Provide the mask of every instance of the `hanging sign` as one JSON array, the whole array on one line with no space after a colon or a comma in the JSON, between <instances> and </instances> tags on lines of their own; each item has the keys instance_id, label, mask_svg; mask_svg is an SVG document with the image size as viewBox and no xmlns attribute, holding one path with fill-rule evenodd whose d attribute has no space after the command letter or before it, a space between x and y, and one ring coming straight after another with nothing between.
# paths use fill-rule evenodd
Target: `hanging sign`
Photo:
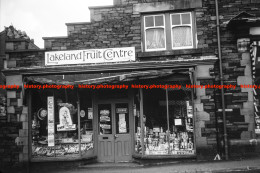
<instances>
[{"instance_id":1,"label":"hanging sign","mask_svg":"<svg viewBox=\"0 0 260 173\"><path fill-rule=\"evenodd\" d=\"M76 130L76 124L73 124L72 121L71 115L69 110L68 108L64 106L65 107L60 108L59 113L60 124L57 125L57 131L67 131Z\"/></svg>"},{"instance_id":2,"label":"hanging sign","mask_svg":"<svg viewBox=\"0 0 260 173\"><path fill-rule=\"evenodd\" d=\"M128 61L134 61L136 60L135 55L135 47L124 47L120 48L116 48L96 49L76 50L66 51L55 51L45 52L45 66L62 65L77 64L98 63L121 62Z\"/></svg>"},{"instance_id":3,"label":"hanging sign","mask_svg":"<svg viewBox=\"0 0 260 173\"><path fill-rule=\"evenodd\" d=\"M47 109L48 112L47 114L48 116L48 146L55 146L54 128L54 97L52 96L50 97L48 97L47 100L48 108L47 106L48 111Z\"/></svg>"}]
</instances>

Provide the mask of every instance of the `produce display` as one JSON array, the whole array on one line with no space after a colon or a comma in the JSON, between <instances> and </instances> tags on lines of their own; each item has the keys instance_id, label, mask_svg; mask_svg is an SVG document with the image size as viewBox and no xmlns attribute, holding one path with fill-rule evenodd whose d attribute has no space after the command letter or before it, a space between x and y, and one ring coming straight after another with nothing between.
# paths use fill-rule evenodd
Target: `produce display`
<instances>
[{"instance_id":1,"label":"produce display","mask_svg":"<svg viewBox=\"0 0 260 173\"><path fill-rule=\"evenodd\" d=\"M92 120L89 120L83 117L81 122L80 131L80 136L81 144L79 148L79 142L78 128L76 118L71 115L76 114L77 110L73 105L68 103L59 103L59 114L56 114L56 118L55 125L52 125L53 129L53 133L50 133L48 129L50 125L50 121L48 121L47 114L48 116L46 109L41 108L39 111L35 112L32 121L32 158L43 157L47 157L72 156L74 155L79 156L79 149L80 147L82 155L93 149L93 137ZM51 134L53 138L53 145L48 145L50 144L48 139Z\"/></svg>"},{"instance_id":2,"label":"produce display","mask_svg":"<svg viewBox=\"0 0 260 173\"><path fill-rule=\"evenodd\" d=\"M141 127L138 125L135 136L135 152L141 155L143 151L145 155L188 155L195 154L193 127L193 114L192 107L189 101L181 101L172 101L172 106L170 107L170 111L171 115L169 124L171 128L168 131L167 126L167 119L165 123L160 124L165 126L161 126L154 120L152 125L148 123L154 117L150 116L143 116L144 129L143 130L144 137L143 141L144 145L144 149L142 151L141 140L142 142L141 135Z\"/></svg>"},{"instance_id":3,"label":"produce display","mask_svg":"<svg viewBox=\"0 0 260 173\"><path fill-rule=\"evenodd\" d=\"M79 152L79 144L59 144L54 147L48 147L47 145L39 144L41 145L33 146L32 149L32 156L35 157L39 157L46 156L48 157L61 156L73 154L78 154ZM81 144L81 151L85 152L92 149L93 147L93 142L89 142L91 143L85 143Z\"/></svg>"}]
</instances>

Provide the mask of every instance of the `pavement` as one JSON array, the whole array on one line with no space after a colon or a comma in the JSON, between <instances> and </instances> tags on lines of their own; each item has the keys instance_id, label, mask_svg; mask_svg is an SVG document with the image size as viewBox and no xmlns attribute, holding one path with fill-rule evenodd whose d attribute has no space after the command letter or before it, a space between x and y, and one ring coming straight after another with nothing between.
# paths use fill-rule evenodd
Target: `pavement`
<instances>
[{"instance_id":1,"label":"pavement","mask_svg":"<svg viewBox=\"0 0 260 173\"><path fill-rule=\"evenodd\" d=\"M90 163L68 162L52 162L36 163L32 163L28 166L17 169L18 168L12 168L8 170L4 170L0 173L87 173L137 173L216 173L231 172L240 173L244 172L249 173L260 173L260 158L250 158L250 159L222 161L201 161L189 160L175 161L171 161L163 162L165 161L155 162L139 162L117 163Z\"/></svg>"}]
</instances>

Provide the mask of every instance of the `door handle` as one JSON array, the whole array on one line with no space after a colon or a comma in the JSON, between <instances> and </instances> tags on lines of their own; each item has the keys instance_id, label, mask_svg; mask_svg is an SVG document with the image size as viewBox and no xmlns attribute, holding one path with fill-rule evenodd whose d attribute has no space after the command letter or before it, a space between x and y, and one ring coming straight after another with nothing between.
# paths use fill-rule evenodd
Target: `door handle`
<instances>
[{"instance_id":1,"label":"door handle","mask_svg":"<svg viewBox=\"0 0 260 173\"><path fill-rule=\"evenodd\" d=\"M115 140L117 137L118 139L118 135L114 135Z\"/></svg>"}]
</instances>

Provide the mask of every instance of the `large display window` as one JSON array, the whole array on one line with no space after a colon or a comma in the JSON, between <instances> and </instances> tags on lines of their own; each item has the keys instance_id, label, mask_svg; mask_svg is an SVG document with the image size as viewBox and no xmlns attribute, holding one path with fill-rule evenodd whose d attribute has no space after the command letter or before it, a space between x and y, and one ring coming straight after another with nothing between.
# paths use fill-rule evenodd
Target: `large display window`
<instances>
[{"instance_id":1,"label":"large display window","mask_svg":"<svg viewBox=\"0 0 260 173\"><path fill-rule=\"evenodd\" d=\"M93 155L93 126L92 124L93 116L92 99L90 91L86 90L71 90L59 89L52 90L31 90L31 112L33 116L31 116L31 134L32 158L49 158L53 157L66 158L81 157Z\"/></svg>"},{"instance_id":2,"label":"large display window","mask_svg":"<svg viewBox=\"0 0 260 173\"><path fill-rule=\"evenodd\" d=\"M150 89L141 89L138 91L136 91L136 96L134 101L135 129L135 153L137 154L150 156L155 155L195 155L194 136L193 119L192 90L186 88L183 81L182 84L176 83L182 85L181 89L177 88L176 89L170 88L166 89L162 88Z\"/></svg>"}]
</instances>

